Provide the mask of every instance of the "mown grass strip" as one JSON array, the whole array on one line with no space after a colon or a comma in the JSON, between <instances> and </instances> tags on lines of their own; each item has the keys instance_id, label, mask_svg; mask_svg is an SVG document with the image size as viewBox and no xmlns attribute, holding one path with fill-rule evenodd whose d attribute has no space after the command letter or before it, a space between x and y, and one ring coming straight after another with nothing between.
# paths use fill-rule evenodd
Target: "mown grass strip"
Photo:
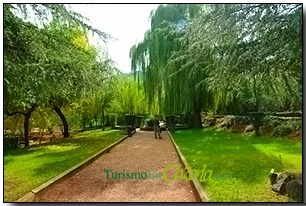
<instances>
[{"instance_id":1,"label":"mown grass strip","mask_svg":"<svg viewBox=\"0 0 306 206\"><path fill-rule=\"evenodd\" d=\"M78 164L117 141L126 135L124 132L116 130L108 130L107 131L97 130L88 131L77 134L75 137L65 139L45 145L34 146L28 149L21 149L5 152L4 157L4 202L13 202L35 188L55 177L70 168Z\"/></svg>"},{"instance_id":2,"label":"mown grass strip","mask_svg":"<svg viewBox=\"0 0 306 206\"><path fill-rule=\"evenodd\" d=\"M265 137L250 137L235 133L231 133L226 131L219 131L214 128L205 128L203 129L194 129L178 131L172 135L175 141L191 167L195 169L201 169L203 165L207 165L207 169L213 171L211 180L207 182L201 183L212 202L287 202L289 197L278 195L271 190L269 182L269 172L273 167L275 171L294 170L302 173L302 144L285 138Z\"/></svg>"}]
</instances>

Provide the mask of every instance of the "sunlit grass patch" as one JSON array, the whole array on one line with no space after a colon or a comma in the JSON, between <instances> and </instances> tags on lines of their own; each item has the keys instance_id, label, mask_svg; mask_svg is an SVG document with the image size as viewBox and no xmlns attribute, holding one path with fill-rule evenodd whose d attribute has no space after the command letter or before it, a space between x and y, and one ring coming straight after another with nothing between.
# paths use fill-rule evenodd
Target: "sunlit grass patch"
<instances>
[{"instance_id":1,"label":"sunlit grass patch","mask_svg":"<svg viewBox=\"0 0 306 206\"><path fill-rule=\"evenodd\" d=\"M211 201L222 202L271 202L288 201L287 197L278 195L270 189L269 180L269 171L273 168L277 171L291 170L302 171L302 144L283 138L253 137L249 137L224 131L218 131L213 128L207 128L203 129L195 129L176 132L173 136L187 160L190 164L192 168L200 168L204 165L207 165L207 169L212 170L213 174L210 181L202 183L209 196Z\"/></svg>"},{"instance_id":2,"label":"sunlit grass patch","mask_svg":"<svg viewBox=\"0 0 306 206\"><path fill-rule=\"evenodd\" d=\"M71 138L63 139L59 141L44 145L35 146L28 149L26 148L4 152L4 201L9 202L15 201L33 189L45 182L93 155L126 135L122 131L112 130L104 131L98 130L87 131L79 134Z\"/></svg>"}]
</instances>

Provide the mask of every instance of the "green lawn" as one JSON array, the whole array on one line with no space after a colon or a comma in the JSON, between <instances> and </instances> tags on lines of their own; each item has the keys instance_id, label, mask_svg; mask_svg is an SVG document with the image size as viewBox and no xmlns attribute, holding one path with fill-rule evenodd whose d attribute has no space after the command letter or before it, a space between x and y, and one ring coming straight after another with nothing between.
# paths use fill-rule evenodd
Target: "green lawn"
<instances>
[{"instance_id":1,"label":"green lawn","mask_svg":"<svg viewBox=\"0 0 306 206\"><path fill-rule=\"evenodd\" d=\"M288 201L287 197L281 196L274 193L270 188L268 176L271 169L274 168L276 172L289 169L293 169L300 172L302 171L302 143L282 138L260 137L247 137L240 134L223 131L218 131L214 128L197 129L177 131L173 136L180 149L193 169L202 169L203 165L207 165L206 170L212 170L212 180L201 183L204 187L211 201L216 202L271 202Z\"/></svg>"},{"instance_id":2,"label":"green lawn","mask_svg":"<svg viewBox=\"0 0 306 206\"><path fill-rule=\"evenodd\" d=\"M35 146L28 149L21 149L5 152L4 157L4 202L13 202L38 186L68 169L77 164L83 161L99 151L125 136L125 134L121 131L107 129L107 131L97 130L82 132L71 138L63 139L60 141L45 145Z\"/></svg>"}]
</instances>

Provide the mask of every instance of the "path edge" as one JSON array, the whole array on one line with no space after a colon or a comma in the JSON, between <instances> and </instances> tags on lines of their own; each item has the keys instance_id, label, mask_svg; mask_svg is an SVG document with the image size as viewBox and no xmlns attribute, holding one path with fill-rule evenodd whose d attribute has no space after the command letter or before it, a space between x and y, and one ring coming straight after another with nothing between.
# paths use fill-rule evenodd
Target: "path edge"
<instances>
[{"instance_id":1,"label":"path edge","mask_svg":"<svg viewBox=\"0 0 306 206\"><path fill-rule=\"evenodd\" d=\"M210 202L208 196L203 187L197 179L192 179L194 180L190 180L192 184L192 185L195 189L197 191L197 195L201 202ZM175 148L177 153L179 156L180 160L186 168L186 167L190 167L190 166L186 159L183 155L179 147L176 143L171 134L169 131L167 131L170 138ZM194 177L193 170L189 171L191 176Z\"/></svg>"},{"instance_id":2,"label":"path edge","mask_svg":"<svg viewBox=\"0 0 306 206\"><path fill-rule=\"evenodd\" d=\"M98 152L80 163L70 168L53 178L37 187L26 194L22 197L15 201L16 202L38 202L43 194L49 190L55 185L63 181L90 164L103 154L108 153L117 145L130 136L127 135L118 140L107 147Z\"/></svg>"}]
</instances>

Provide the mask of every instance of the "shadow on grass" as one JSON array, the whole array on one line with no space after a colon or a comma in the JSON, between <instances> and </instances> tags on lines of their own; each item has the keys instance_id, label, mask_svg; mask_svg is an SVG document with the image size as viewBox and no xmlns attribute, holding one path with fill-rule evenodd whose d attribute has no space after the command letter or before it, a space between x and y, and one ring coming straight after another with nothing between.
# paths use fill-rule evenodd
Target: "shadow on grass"
<instances>
[{"instance_id":1,"label":"shadow on grass","mask_svg":"<svg viewBox=\"0 0 306 206\"><path fill-rule=\"evenodd\" d=\"M189 130L177 132L172 135L181 149L183 154L192 167L196 169L201 169L203 165L207 165L207 170L212 170L212 178L216 177L221 174L225 174L229 178L235 178L249 184L267 179L271 168L273 168L277 171L284 169L284 166L279 157L277 151L286 152L293 154L301 154L301 147L288 141L261 137L248 137L224 131L217 131L213 128L207 128L200 130ZM272 148L277 148L277 150L271 150L270 155L254 146L259 144L262 147L269 146ZM286 163L286 167L295 167L289 163Z\"/></svg>"},{"instance_id":2,"label":"shadow on grass","mask_svg":"<svg viewBox=\"0 0 306 206\"><path fill-rule=\"evenodd\" d=\"M85 143L81 141L77 142L68 143L64 145L60 145L61 149L63 149L63 151L57 151L59 150L54 151L50 150L46 150L45 152L40 153L34 157L37 158L41 158L45 157L60 158L67 157L71 158L76 156L80 156L80 152L82 154L87 153L85 154L90 154L92 155L101 150L105 148L116 141L120 139L121 138L118 138L114 139L100 140L96 139L92 140L89 142ZM101 145L101 147L97 147L97 145ZM65 147L70 148L65 150Z\"/></svg>"},{"instance_id":3,"label":"shadow on grass","mask_svg":"<svg viewBox=\"0 0 306 206\"><path fill-rule=\"evenodd\" d=\"M49 146L54 146L63 147L67 146L72 147L79 147L86 148L89 150L96 147L96 145L101 144L109 144L109 143L114 141L114 139L118 140L120 138L124 135L124 133L118 130L114 130L108 131L103 132L99 130L90 130L92 131L88 131L80 133L74 137L65 138L57 140L52 142L39 145L34 145L28 148L22 148L11 150L5 151L4 153L4 157L13 156L27 155L35 153L46 153L46 150L47 152Z\"/></svg>"},{"instance_id":4,"label":"shadow on grass","mask_svg":"<svg viewBox=\"0 0 306 206\"><path fill-rule=\"evenodd\" d=\"M9 150L4 152L4 157L11 156L18 156L22 155L35 153L40 152L41 152L45 149L41 146L43 145L34 145L36 146L32 146L28 148L22 148L11 150Z\"/></svg>"},{"instance_id":5,"label":"shadow on grass","mask_svg":"<svg viewBox=\"0 0 306 206\"><path fill-rule=\"evenodd\" d=\"M33 177L40 177L38 176L45 177L49 177L46 179L50 179L63 172L67 170L67 168L70 168L75 165L73 162L65 161L55 161L55 158L54 161L42 164L41 167L38 167L33 170ZM48 175L49 174L51 175Z\"/></svg>"},{"instance_id":6,"label":"shadow on grass","mask_svg":"<svg viewBox=\"0 0 306 206\"><path fill-rule=\"evenodd\" d=\"M5 166L10 163L15 161L14 160L14 159L9 157L7 158L5 158L3 162L4 166Z\"/></svg>"}]
</instances>

